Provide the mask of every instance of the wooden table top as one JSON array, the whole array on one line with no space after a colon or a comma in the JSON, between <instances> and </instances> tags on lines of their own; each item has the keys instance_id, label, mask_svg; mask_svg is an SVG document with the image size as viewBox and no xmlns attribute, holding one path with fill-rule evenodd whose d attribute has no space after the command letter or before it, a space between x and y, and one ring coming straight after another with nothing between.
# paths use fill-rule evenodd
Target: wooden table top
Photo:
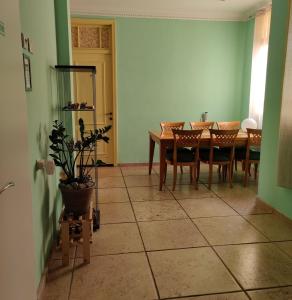
<instances>
[{"instance_id":1,"label":"wooden table top","mask_svg":"<svg viewBox=\"0 0 292 300\"><path fill-rule=\"evenodd\" d=\"M150 130L149 133L153 140L157 142L162 141L171 141L174 139L173 136L172 132L168 132L154 131ZM246 141L248 137L247 133L240 130L237 136L236 141ZM210 134L209 130L204 130L200 139L205 141L210 140Z\"/></svg>"}]
</instances>

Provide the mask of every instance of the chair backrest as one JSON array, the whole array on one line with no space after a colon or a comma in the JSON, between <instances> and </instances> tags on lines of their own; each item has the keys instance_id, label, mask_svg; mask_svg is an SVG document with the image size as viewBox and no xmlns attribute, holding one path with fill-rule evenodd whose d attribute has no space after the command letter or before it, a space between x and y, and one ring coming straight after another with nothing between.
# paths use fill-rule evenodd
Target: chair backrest
<instances>
[{"instance_id":1,"label":"chair backrest","mask_svg":"<svg viewBox=\"0 0 292 300\"><path fill-rule=\"evenodd\" d=\"M163 132L167 131L172 132L173 129L182 130L184 127L185 122L160 122L160 126L162 131Z\"/></svg>"},{"instance_id":2,"label":"chair backrest","mask_svg":"<svg viewBox=\"0 0 292 300\"><path fill-rule=\"evenodd\" d=\"M203 131L202 129L198 130L177 130L173 129L172 131L174 136L174 147L180 148L185 147L198 147L200 142L201 136Z\"/></svg>"},{"instance_id":3,"label":"chair backrest","mask_svg":"<svg viewBox=\"0 0 292 300\"><path fill-rule=\"evenodd\" d=\"M217 122L217 126L219 130L231 130L240 129L240 121L231 121L229 122Z\"/></svg>"},{"instance_id":4,"label":"chair backrest","mask_svg":"<svg viewBox=\"0 0 292 300\"><path fill-rule=\"evenodd\" d=\"M172 130L174 138L173 161L177 161L177 149L179 148L188 147L192 147L196 149L195 159L199 158L199 148L201 137L203 131L202 129L198 130L179 130L173 129L175 130Z\"/></svg>"},{"instance_id":5,"label":"chair backrest","mask_svg":"<svg viewBox=\"0 0 292 300\"><path fill-rule=\"evenodd\" d=\"M249 148L251 146L260 147L261 145L262 134L262 130L260 129L253 129L247 128L248 140L248 144Z\"/></svg>"},{"instance_id":6,"label":"chair backrest","mask_svg":"<svg viewBox=\"0 0 292 300\"><path fill-rule=\"evenodd\" d=\"M210 145L211 143L211 147L220 147L229 148L233 147L234 149L235 140L239 131L239 129L231 130L224 130L210 129L211 140Z\"/></svg>"},{"instance_id":7,"label":"chair backrest","mask_svg":"<svg viewBox=\"0 0 292 300\"><path fill-rule=\"evenodd\" d=\"M197 130L201 129L205 130L206 129L212 129L214 124L214 122L190 122L190 125L193 130Z\"/></svg>"}]
</instances>

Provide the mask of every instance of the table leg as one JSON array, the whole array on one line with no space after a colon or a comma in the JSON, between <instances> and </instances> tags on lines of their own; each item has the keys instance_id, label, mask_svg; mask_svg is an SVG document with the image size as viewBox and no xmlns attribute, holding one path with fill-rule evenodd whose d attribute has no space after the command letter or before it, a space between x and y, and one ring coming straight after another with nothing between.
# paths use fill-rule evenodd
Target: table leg
<instances>
[{"instance_id":1,"label":"table leg","mask_svg":"<svg viewBox=\"0 0 292 300\"><path fill-rule=\"evenodd\" d=\"M155 147L155 143L152 139L150 135L149 136L149 175L151 175L152 168L153 162L154 151Z\"/></svg>"},{"instance_id":2,"label":"table leg","mask_svg":"<svg viewBox=\"0 0 292 300\"><path fill-rule=\"evenodd\" d=\"M160 144L160 171L159 175L160 179L159 190L161 191L162 189L164 177L165 167L166 150L166 146L162 141Z\"/></svg>"}]
</instances>

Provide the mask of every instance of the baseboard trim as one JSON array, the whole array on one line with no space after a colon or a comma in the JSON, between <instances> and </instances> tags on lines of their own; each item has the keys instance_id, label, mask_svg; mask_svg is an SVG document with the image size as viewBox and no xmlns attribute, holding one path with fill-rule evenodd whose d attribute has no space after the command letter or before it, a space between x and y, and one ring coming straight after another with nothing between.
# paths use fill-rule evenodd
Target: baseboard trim
<instances>
[{"instance_id":1,"label":"baseboard trim","mask_svg":"<svg viewBox=\"0 0 292 300\"><path fill-rule=\"evenodd\" d=\"M277 215L283 218L288 222L292 224L292 219L287 216L283 213L278 210L272 206L267 202L262 199L264 198L262 198L258 196L255 198L271 208L273 214Z\"/></svg>"},{"instance_id":2,"label":"baseboard trim","mask_svg":"<svg viewBox=\"0 0 292 300\"><path fill-rule=\"evenodd\" d=\"M147 166L149 165L148 161L147 163L119 163L118 166L121 167L128 167L143 166ZM153 166L159 166L159 162L155 162L154 161Z\"/></svg>"}]
</instances>

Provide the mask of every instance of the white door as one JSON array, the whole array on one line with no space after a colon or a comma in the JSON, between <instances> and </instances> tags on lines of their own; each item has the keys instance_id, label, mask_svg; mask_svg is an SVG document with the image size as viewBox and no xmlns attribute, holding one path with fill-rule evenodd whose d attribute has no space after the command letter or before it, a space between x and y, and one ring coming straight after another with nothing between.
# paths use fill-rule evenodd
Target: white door
<instances>
[{"instance_id":1,"label":"white door","mask_svg":"<svg viewBox=\"0 0 292 300\"><path fill-rule=\"evenodd\" d=\"M7 300L36 300L35 275L35 262L32 217L32 198L29 165L27 130L27 118L22 61L22 57L20 33L19 0L0 0L0 20L5 26L5 35L0 34L0 149L0 190L8 181L13 181L16 185L0 193L0 292L0 298Z\"/></svg>"}]
</instances>

